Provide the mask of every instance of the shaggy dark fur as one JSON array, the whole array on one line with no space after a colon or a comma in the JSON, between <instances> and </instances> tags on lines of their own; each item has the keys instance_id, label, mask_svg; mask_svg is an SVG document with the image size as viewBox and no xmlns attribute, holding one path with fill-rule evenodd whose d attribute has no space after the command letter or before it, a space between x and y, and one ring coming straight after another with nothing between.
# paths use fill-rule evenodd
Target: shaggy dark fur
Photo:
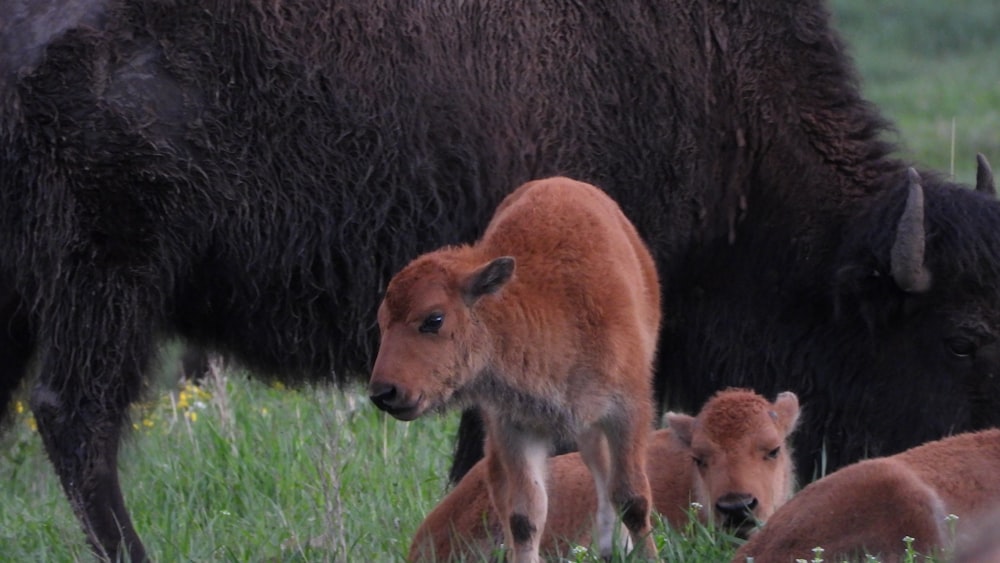
<instances>
[{"instance_id":1,"label":"shaggy dark fur","mask_svg":"<svg viewBox=\"0 0 1000 563\"><path fill-rule=\"evenodd\" d=\"M620 0L613 5L552 0L476 2L137 0L0 0L0 382L0 410L31 371L31 402L47 451L97 554L146 558L122 501L114 463L127 405L135 399L159 338L175 335L237 358L256 372L288 380L345 380L368 371L375 347L374 312L386 280L411 257L446 243L472 240L506 192L531 178L563 174L599 185L615 197L652 247L661 267L666 318L658 381L661 404L692 410L725 385L751 386L764 393L792 388L807 406L796 449L808 476L824 441L832 467L869 454L890 453L944 433L996 422L998 244L991 238L1000 222L1000 204L928 177L928 263L935 280L926 294L904 295L886 274L887 247L906 187L905 167L878 137L886 124L860 96L854 72L819 0L753 2ZM480 443L466 440L457 467L469 467Z\"/></svg>"}]
</instances>

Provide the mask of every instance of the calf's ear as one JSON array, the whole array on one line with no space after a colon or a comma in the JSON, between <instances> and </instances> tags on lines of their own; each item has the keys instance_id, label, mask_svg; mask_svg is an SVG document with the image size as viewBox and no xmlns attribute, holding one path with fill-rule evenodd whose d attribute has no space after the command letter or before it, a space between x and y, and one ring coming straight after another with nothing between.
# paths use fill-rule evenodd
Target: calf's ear
<instances>
[{"instance_id":1,"label":"calf's ear","mask_svg":"<svg viewBox=\"0 0 1000 563\"><path fill-rule=\"evenodd\" d=\"M462 285L464 301L470 306L483 296L497 292L512 278L515 267L515 259L510 256L502 256L478 268L465 279Z\"/></svg>"},{"instance_id":2,"label":"calf's ear","mask_svg":"<svg viewBox=\"0 0 1000 563\"><path fill-rule=\"evenodd\" d=\"M779 394L773 405L774 409L773 414L777 423L784 431L787 436L793 433L797 425L800 412L800 405L797 397L792 391L786 391Z\"/></svg>"},{"instance_id":3,"label":"calf's ear","mask_svg":"<svg viewBox=\"0 0 1000 563\"><path fill-rule=\"evenodd\" d=\"M667 426L681 443L690 448L692 442L693 428L695 420L694 417L684 414L667 412L663 418Z\"/></svg>"}]
</instances>

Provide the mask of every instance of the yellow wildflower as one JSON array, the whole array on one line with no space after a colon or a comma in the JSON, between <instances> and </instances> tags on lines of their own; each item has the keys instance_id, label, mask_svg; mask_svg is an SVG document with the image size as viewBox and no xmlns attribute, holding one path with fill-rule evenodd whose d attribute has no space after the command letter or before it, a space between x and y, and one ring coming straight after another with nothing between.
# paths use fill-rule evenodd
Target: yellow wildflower
<instances>
[{"instance_id":1,"label":"yellow wildflower","mask_svg":"<svg viewBox=\"0 0 1000 563\"><path fill-rule=\"evenodd\" d=\"M196 399L204 401L211 398L211 393L203 388L198 386L193 385L189 385L190 390Z\"/></svg>"}]
</instances>

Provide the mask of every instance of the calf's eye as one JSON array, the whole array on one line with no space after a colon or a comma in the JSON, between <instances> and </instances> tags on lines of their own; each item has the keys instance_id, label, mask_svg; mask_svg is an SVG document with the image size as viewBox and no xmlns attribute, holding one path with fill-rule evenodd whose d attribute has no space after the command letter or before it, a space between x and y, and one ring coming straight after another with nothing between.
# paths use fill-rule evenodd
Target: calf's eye
<instances>
[{"instance_id":1,"label":"calf's eye","mask_svg":"<svg viewBox=\"0 0 1000 563\"><path fill-rule=\"evenodd\" d=\"M770 450L767 454L767 458L770 459L776 459L778 456L780 452L780 446Z\"/></svg>"},{"instance_id":2,"label":"calf's eye","mask_svg":"<svg viewBox=\"0 0 1000 563\"><path fill-rule=\"evenodd\" d=\"M423 320L418 330L422 333L428 333L437 334L443 323L444 318L443 314L437 313L432 313Z\"/></svg>"}]
</instances>

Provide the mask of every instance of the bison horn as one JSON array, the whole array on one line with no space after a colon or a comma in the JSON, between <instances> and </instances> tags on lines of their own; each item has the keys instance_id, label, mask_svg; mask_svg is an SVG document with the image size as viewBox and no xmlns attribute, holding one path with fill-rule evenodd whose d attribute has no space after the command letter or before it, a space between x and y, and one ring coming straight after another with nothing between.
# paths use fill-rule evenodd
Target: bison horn
<instances>
[{"instance_id":1,"label":"bison horn","mask_svg":"<svg viewBox=\"0 0 1000 563\"><path fill-rule=\"evenodd\" d=\"M985 194L996 197L996 189L991 168L987 160L982 153L976 155L977 163L976 186L976 191Z\"/></svg>"},{"instance_id":2,"label":"bison horn","mask_svg":"<svg viewBox=\"0 0 1000 563\"><path fill-rule=\"evenodd\" d=\"M931 280L930 275L924 264L925 247L924 206L924 194L918 173L911 167L908 172L909 182L906 204L898 223L890 259L891 273L897 285L904 291L911 293L921 293L929 289Z\"/></svg>"}]
</instances>

